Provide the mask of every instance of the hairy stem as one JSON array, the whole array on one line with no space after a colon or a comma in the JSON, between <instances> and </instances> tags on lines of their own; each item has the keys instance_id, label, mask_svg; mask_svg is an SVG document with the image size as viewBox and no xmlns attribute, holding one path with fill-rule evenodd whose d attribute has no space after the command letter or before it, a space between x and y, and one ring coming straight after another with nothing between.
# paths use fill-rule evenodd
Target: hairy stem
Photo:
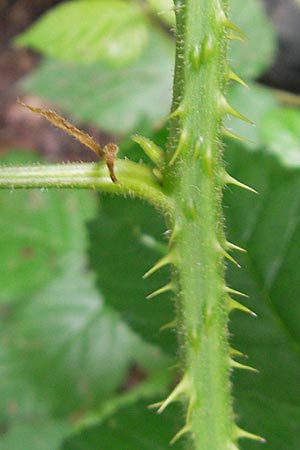
<instances>
[{"instance_id":1,"label":"hairy stem","mask_svg":"<svg viewBox=\"0 0 300 450\"><path fill-rule=\"evenodd\" d=\"M0 166L0 189L41 188L73 188L98 189L104 192L127 195L127 194L141 198L147 201L167 213L172 209L171 202L163 193L159 183L149 167L126 160L115 160L115 171L118 177L118 183L112 183L106 166L104 162L94 163L78 163L49 165L11 166Z\"/></svg>"},{"instance_id":2,"label":"hairy stem","mask_svg":"<svg viewBox=\"0 0 300 450\"><path fill-rule=\"evenodd\" d=\"M188 432L193 441L194 450L222 450L235 449L239 431L234 422L230 388L230 372L231 362L227 326L230 303L224 279L224 261L228 246L223 232L222 189L227 177L223 166L222 155L222 146L219 141L224 113L231 111L223 95L227 81L230 77L226 62L227 30L231 25L227 18L227 0L174 0L176 15L176 32L177 46L173 105L171 117L169 143L167 153L169 161L163 177L166 189L174 202L175 217L173 222L172 249L173 261L178 273L180 292L178 299L178 334L181 339L180 348L184 366L182 379L165 404L183 397L186 409L186 425L178 435Z\"/></svg>"}]
</instances>

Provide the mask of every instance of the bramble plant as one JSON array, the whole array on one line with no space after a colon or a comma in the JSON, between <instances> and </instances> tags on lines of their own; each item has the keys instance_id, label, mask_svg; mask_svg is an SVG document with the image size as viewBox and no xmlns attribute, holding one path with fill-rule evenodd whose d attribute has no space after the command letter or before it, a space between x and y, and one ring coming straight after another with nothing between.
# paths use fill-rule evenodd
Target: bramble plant
<instances>
[{"instance_id":1,"label":"bramble plant","mask_svg":"<svg viewBox=\"0 0 300 450\"><path fill-rule=\"evenodd\" d=\"M299 264L298 260L300 185L299 111L282 105L277 94L254 82L271 61L276 46L273 32L260 3L253 0L242 5L238 0L174 0L173 8L169 1L78 0L60 3L16 39L16 44L32 47L46 55L41 65L22 84L22 90L46 97L76 120L92 121L106 131L119 135L118 144L100 145L56 112L21 103L26 108L38 113L85 144L100 157L99 163L24 164L24 153L12 153L0 170L0 187L13 193L2 192L1 344L1 364L4 382L0 391L4 429L1 438L4 449L56 450L99 449L146 450L167 448L170 440L174 449L229 450L263 448L275 450L296 450L298 444L297 429L300 417L299 355ZM146 376L127 390L123 382L134 362ZM175 27L175 62L172 103L170 113L170 63L174 52L171 26ZM95 199L95 190L101 193L99 204Z\"/></svg>"}]
</instances>

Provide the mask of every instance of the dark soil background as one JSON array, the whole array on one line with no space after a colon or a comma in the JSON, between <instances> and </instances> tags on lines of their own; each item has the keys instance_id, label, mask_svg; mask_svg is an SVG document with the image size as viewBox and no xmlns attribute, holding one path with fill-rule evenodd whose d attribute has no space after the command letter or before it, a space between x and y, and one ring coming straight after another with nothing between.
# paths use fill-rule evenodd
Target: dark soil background
<instances>
[{"instance_id":1,"label":"dark soil background","mask_svg":"<svg viewBox=\"0 0 300 450\"><path fill-rule=\"evenodd\" d=\"M51 161L76 161L80 160L91 161L95 159L93 153L87 150L79 143L62 131L57 129L42 118L28 111L16 104L16 100L20 94L18 83L21 78L33 69L40 59L39 55L29 50L16 48L11 44L12 38L25 29L41 15L50 8L62 2L58 0L0 0L0 154L10 149L29 149L37 152ZM98 141L105 143L109 138L104 135L100 136L98 130L91 126L79 126L86 131ZM46 108L50 105L40 99L22 95L23 100L27 103Z\"/></svg>"},{"instance_id":2,"label":"dark soil background","mask_svg":"<svg viewBox=\"0 0 300 450\"><path fill-rule=\"evenodd\" d=\"M62 1L56 0L0 0L0 154L11 148L25 148L33 150L53 161L64 160L72 161L81 160L93 160L93 154L87 151L78 143L61 131L48 124L45 120L19 107L16 103L16 99L20 93L18 89L18 81L38 63L40 57L32 51L14 48L11 44L12 38L26 28L48 9ZM300 93L300 0L261 0L265 5L267 11L275 25L278 37L278 52L272 67L261 77L260 81L270 86L294 93ZM85 126L84 129L96 139L103 143L107 141L107 137L91 126ZM27 103L38 104L42 107L50 106L40 100L28 96L24 99Z\"/></svg>"},{"instance_id":3,"label":"dark soil background","mask_svg":"<svg viewBox=\"0 0 300 450\"><path fill-rule=\"evenodd\" d=\"M261 77L261 81L270 86L298 94L300 94L300 6L300 0L261 0L264 4L277 32L278 40L278 51L274 63L265 74Z\"/></svg>"}]
</instances>

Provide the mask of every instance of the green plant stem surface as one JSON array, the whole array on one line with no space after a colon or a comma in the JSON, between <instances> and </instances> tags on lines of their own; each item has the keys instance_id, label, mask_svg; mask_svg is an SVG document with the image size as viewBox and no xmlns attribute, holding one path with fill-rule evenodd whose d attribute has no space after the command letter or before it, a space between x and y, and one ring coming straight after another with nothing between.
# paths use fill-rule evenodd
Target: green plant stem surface
<instances>
[{"instance_id":1,"label":"green plant stem surface","mask_svg":"<svg viewBox=\"0 0 300 450\"><path fill-rule=\"evenodd\" d=\"M192 439L194 450L225 450L237 448L230 390L230 353L227 326L229 308L224 278L224 261L226 242L223 231L222 208L221 204L224 173L222 158L222 147L219 142L225 105L223 94L227 80L226 49L227 36L226 1L212 0L193 0L175 1L177 49L174 83L174 94L168 152L169 162L164 179L175 206L176 215L174 219L171 251L179 280L178 311L178 334L180 338L180 349L184 366L182 380L171 394L170 399L185 398L186 414L186 424L181 433L187 432Z\"/></svg>"},{"instance_id":2,"label":"green plant stem surface","mask_svg":"<svg viewBox=\"0 0 300 450\"><path fill-rule=\"evenodd\" d=\"M99 190L110 193L136 196L148 201L164 211L169 211L171 209L171 203L167 197L163 193L158 181L151 171L147 166L126 160L115 160L115 172L118 180L115 184L111 180L106 166L104 162L94 163L73 163L49 165L11 166L0 166L0 189L41 188L81 188Z\"/></svg>"}]
</instances>

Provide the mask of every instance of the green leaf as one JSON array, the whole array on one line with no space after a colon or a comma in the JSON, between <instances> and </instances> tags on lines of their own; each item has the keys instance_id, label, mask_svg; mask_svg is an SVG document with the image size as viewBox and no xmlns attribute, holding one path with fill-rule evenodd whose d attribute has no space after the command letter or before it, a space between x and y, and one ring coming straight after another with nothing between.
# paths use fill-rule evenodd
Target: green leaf
<instances>
[{"instance_id":1,"label":"green leaf","mask_svg":"<svg viewBox=\"0 0 300 450\"><path fill-rule=\"evenodd\" d=\"M25 418L31 418L35 417L48 419L48 405L42 400L32 384L24 375L23 370L23 365L18 353L15 350L8 339L3 332L3 324L1 321L1 327L2 331L0 341L0 376L1 380L0 391L0 417L1 425L11 425L15 420L18 424ZM5 311L1 310L1 319L3 320L4 312ZM6 313L10 312L8 309Z\"/></svg>"},{"instance_id":2,"label":"green leaf","mask_svg":"<svg viewBox=\"0 0 300 450\"><path fill-rule=\"evenodd\" d=\"M61 272L62 268L60 259L63 254L67 252L81 249L84 236L84 221L91 217L95 208L95 198L89 192L76 192L73 196L70 192L54 191L46 193L42 190L28 192L22 191L0 192L1 215L0 220L0 247L1 251L0 268L0 303L8 303L14 299L29 295L36 290L40 288Z\"/></svg>"},{"instance_id":3,"label":"green leaf","mask_svg":"<svg viewBox=\"0 0 300 450\"><path fill-rule=\"evenodd\" d=\"M243 269L228 268L228 279L230 287L247 293L251 296L247 303L258 315L256 319L238 312L232 314L231 328L233 347L250 356L246 362L259 370L258 374L235 371L234 376L234 395L239 422L244 429L264 436L267 440L266 449L279 450L297 450L299 446L300 400L300 386L299 382L300 364L299 356L300 342L300 309L299 305L300 289L299 279L300 275L299 257L300 239L300 171L287 169L279 165L275 158L258 152L249 154L240 146L231 149L228 155L230 173L256 189L260 195L255 196L237 189L227 192L224 201L228 213L227 226L230 241L247 249L247 254L237 256ZM244 442L242 448L247 450L258 448L256 443Z\"/></svg>"},{"instance_id":4,"label":"green leaf","mask_svg":"<svg viewBox=\"0 0 300 450\"><path fill-rule=\"evenodd\" d=\"M249 86L249 89L246 89L242 86L235 83L231 87L228 94L229 103L238 111L246 117L250 119L256 125L252 126L245 122L230 116L225 119L225 126L231 131L241 137L246 139L244 145L249 148L254 149L263 145L262 133L261 129L265 116L279 103L274 94L270 89L254 84Z\"/></svg>"},{"instance_id":5,"label":"green leaf","mask_svg":"<svg viewBox=\"0 0 300 450\"><path fill-rule=\"evenodd\" d=\"M261 134L263 143L266 145L266 149L277 157L282 164L288 167L300 167L300 110L289 108L274 108L265 116L261 126Z\"/></svg>"},{"instance_id":6,"label":"green leaf","mask_svg":"<svg viewBox=\"0 0 300 450\"><path fill-rule=\"evenodd\" d=\"M169 26L174 26L175 24L175 20L174 5L172 1L173 0L147 0L147 2L152 11L157 14L159 19L166 23Z\"/></svg>"},{"instance_id":7,"label":"green leaf","mask_svg":"<svg viewBox=\"0 0 300 450\"><path fill-rule=\"evenodd\" d=\"M165 227L162 219L154 209L138 200L102 197L101 202L101 208L98 218L90 224L90 230L91 246L90 250L92 265L96 271L98 284L108 303L117 309L122 315L123 319L148 341L158 343L168 352L173 352L176 345L176 337L167 331L159 332L160 327L174 319L173 309L167 293L150 300L146 300L146 296L166 284L169 278L168 270L163 270L145 280L143 276L147 270L153 266L156 261L166 253L167 249L166 243L162 240Z\"/></svg>"},{"instance_id":8,"label":"green leaf","mask_svg":"<svg viewBox=\"0 0 300 450\"><path fill-rule=\"evenodd\" d=\"M2 450L15 450L19 449L26 450L59 450L60 447L63 440L67 435L71 427L69 423L62 421L54 421L49 420L47 421L37 420L36 423L17 424L8 431L0 441Z\"/></svg>"},{"instance_id":9,"label":"green leaf","mask_svg":"<svg viewBox=\"0 0 300 450\"><path fill-rule=\"evenodd\" d=\"M79 407L85 409L98 404L106 399L121 383L129 363L134 360L139 341L120 320L116 314L106 307L94 286L92 275L85 271L86 263L81 254L75 252L64 256L65 272L32 297L28 298L13 310L11 319L7 320L3 331L15 353L16 357L22 361L23 374L34 384L35 388L53 411L66 414Z\"/></svg>"},{"instance_id":10,"label":"green leaf","mask_svg":"<svg viewBox=\"0 0 300 450\"><path fill-rule=\"evenodd\" d=\"M97 409L89 411L77 422L72 434L75 435L87 428L94 427L100 424L108 417L117 412L120 408L128 407L142 400L144 401L148 399L148 403L153 399L157 400L166 397L169 391L169 387L172 382L171 372L165 364L161 364L160 368L156 370L154 374L142 381L141 381L122 394L118 393L116 396L111 398Z\"/></svg>"},{"instance_id":11,"label":"green leaf","mask_svg":"<svg viewBox=\"0 0 300 450\"><path fill-rule=\"evenodd\" d=\"M234 71L243 78L250 79L255 79L270 65L273 59L276 48L276 43L275 32L270 21L267 17L265 12L263 3L258 0L248 0L241 5L241 0L229 0L229 10L233 23L239 27L246 36L244 43L237 41L231 41L229 48L229 53L228 58Z\"/></svg>"},{"instance_id":12,"label":"green leaf","mask_svg":"<svg viewBox=\"0 0 300 450\"><path fill-rule=\"evenodd\" d=\"M169 112L171 100L171 85L173 48L171 42L158 33L153 32L151 41L139 60L127 67L117 68L113 70L107 65L100 63L84 66L63 62L47 60L32 74L27 77L22 85L25 91L34 93L54 101L57 107L81 122L91 121L104 130L114 133L138 132L139 125L150 126L159 121Z\"/></svg>"},{"instance_id":13,"label":"green leaf","mask_svg":"<svg viewBox=\"0 0 300 450\"><path fill-rule=\"evenodd\" d=\"M148 36L147 23L141 9L136 3L119 0L112 0L108 2L104 0L91 1L86 0L64 2L53 8L39 19L36 23L18 37L16 43L30 47L52 57L59 58L70 61L75 61L87 63L98 60L102 60L117 66L126 64L136 59L140 54L146 44Z\"/></svg>"},{"instance_id":14,"label":"green leaf","mask_svg":"<svg viewBox=\"0 0 300 450\"><path fill-rule=\"evenodd\" d=\"M116 414L110 417L99 426L88 429L64 443L62 450L114 450L118 449L127 450L167 450L169 447L169 443L180 427L181 417L180 406L176 407L172 406L161 415L157 415L154 411L147 408L150 403L141 402L128 408L123 408ZM184 446L181 439L171 447L175 450L182 450Z\"/></svg>"}]
</instances>

